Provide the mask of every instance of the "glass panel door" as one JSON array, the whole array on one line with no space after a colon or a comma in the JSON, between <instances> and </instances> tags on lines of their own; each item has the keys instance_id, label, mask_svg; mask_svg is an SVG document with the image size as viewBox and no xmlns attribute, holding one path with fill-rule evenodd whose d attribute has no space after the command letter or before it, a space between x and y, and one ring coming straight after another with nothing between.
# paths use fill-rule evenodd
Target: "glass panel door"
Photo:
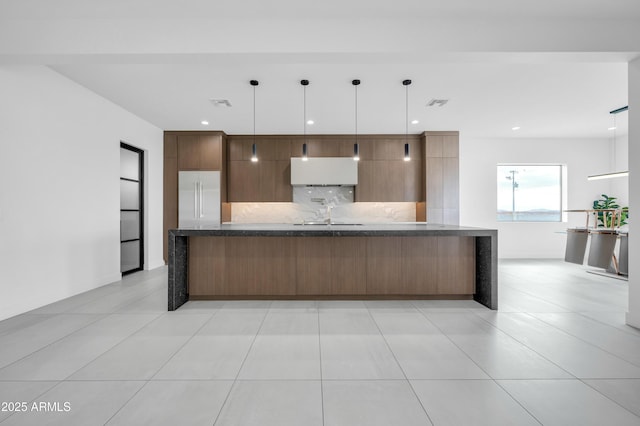
<instances>
[{"instance_id":1,"label":"glass panel door","mask_svg":"<svg viewBox=\"0 0 640 426\"><path fill-rule=\"evenodd\" d=\"M144 250L143 237L143 162L144 151L121 142L120 157L120 225L121 251L121 273L125 274L138 271L143 269Z\"/></svg>"}]
</instances>

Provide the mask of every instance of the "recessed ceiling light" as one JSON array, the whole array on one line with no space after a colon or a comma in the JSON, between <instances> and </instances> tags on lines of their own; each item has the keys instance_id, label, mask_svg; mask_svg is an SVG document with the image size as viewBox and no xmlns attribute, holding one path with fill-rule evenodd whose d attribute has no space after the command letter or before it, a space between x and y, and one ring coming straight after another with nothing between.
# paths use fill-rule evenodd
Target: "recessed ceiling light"
<instances>
[{"instance_id":1,"label":"recessed ceiling light","mask_svg":"<svg viewBox=\"0 0 640 426\"><path fill-rule=\"evenodd\" d=\"M419 122L419 120L413 120L412 119L411 124L418 124Z\"/></svg>"},{"instance_id":2,"label":"recessed ceiling light","mask_svg":"<svg viewBox=\"0 0 640 426\"><path fill-rule=\"evenodd\" d=\"M200 124L205 125L209 125L209 122L205 120L204 120L200 122L202 123Z\"/></svg>"},{"instance_id":3,"label":"recessed ceiling light","mask_svg":"<svg viewBox=\"0 0 640 426\"><path fill-rule=\"evenodd\" d=\"M616 130L617 127L613 126L615 127L609 127L608 130Z\"/></svg>"},{"instance_id":4,"label":"recessed ceiling light","mask_svg":"<svg viewBox=\"0 0 640 426\"><path fill-rule=\"evenodd\" d=\"M314 124L314 120L307 120L307 122L305 122L309 125L313 125Z\"/></svg>"},{"instance_id":5,"label":"recessed ceiling light","mask_svg":"<svg viewBox=\"0 0 640 426\"><path fill-rule=\"evenodd\" d=\"M511 128L513 129L511 130L515 131L520 129L522 127L518 126L515 126Z\"/></svg>"}]
</instances>

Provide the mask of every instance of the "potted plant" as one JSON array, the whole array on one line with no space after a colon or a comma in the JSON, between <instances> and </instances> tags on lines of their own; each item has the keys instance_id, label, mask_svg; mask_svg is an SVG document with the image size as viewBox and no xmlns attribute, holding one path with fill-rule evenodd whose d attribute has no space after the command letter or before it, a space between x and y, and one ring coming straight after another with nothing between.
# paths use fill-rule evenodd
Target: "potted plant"
<instances>
[{"instance_id":1,"label":"potted plant","mask_svg":"<svg viewBox=\"0 0 640 426\"><path fill-rule=\"evenodd\" d=\"M620 219L619 226L626 225L629 216L628 207L621 207L616 201L617 197L610 197L605 194L602 194L602 198L593 201L593 210L604 210L611 209L620 210ZM598 226L611 227L613 216L612 212L597 212Z\"/></svg>"}]
</instances>

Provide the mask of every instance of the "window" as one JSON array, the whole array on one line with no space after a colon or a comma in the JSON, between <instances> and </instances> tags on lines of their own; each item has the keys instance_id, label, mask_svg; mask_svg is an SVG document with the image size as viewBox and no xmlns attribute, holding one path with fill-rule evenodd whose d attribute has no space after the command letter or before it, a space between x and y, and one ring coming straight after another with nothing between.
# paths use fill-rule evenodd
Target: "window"
<instances>
[{"instance_id":1,"label":"window","mask_svg":"<svg viewBox=\"0 0 640 426\"><path fill-rule=\"evenodd\" d=\"M498 164L497 169L497 221L502 222L562 222L563 184L564 166L549 164L544 165L524 164Z\"/></svg>"}]
</instances>

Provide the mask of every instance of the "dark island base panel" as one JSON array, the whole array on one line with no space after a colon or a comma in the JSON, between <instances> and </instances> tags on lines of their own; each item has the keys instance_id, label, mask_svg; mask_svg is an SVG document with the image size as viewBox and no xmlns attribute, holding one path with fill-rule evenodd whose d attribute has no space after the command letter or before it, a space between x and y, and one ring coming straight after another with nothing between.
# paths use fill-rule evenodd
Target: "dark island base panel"
<instances>
[{"instance_id":1,"label":"dark island base panel","mask_svg":"<svg viewBox=\"0 0 640 426\"><path fill-rule=\"evenodd\" d=\"M173 311L181 306L189 300L188 290L187 286L188 280L188 237L175 237L170 231L168 242L169 255L168 258L168 310Z\"/></svg>"},{"instance_id":2,"label":"dark island base panel","mask_svg":"<svg viewBox=\"0 0 640 426\"><path fill-rule=\"evenodd\" d=\"M497 234L496 236L476 237L476 252L476 278L475 282L476 288L476 292L473 296L474 300L494 310L498 310L498 293L497 278L498 274L497 267L498 262L497 251Z\"/></svg>"},{"instance_id":3,"label":"dark island base panel","mask_svg":"<svg viewBox=\"0 0 640 426\"><path fill-rule=\"evenodd\" d=\"M367 226L331 228L309 230L293 226L267 227L224 225L211 229L175 229L169 231L168 311L174 311L189 300L240 300L245 299L284 300L290 299L347 300L352 299L372 300L399 299L462 300L471 298L493 310L498 309L497 268L497 230L424 224L403 226ZM475 289L474 295L464 294L446 295L438 294L422 295L412 294L408 295L388 294L380 295L374 294L362 295L327 295L317 296L305 294L287 295L262 295L250 296L216 295L210 297L202 294L189 296L188 283L189 259L189 239L191 237L235 237L239 238L252 236L295 237L319 237L326 236L335 238L363 236L388 237L444 237L448 236L459 237L471 237L475 238L474 257L475 261L473 282Z\"/></svg>"}]
</instances>

